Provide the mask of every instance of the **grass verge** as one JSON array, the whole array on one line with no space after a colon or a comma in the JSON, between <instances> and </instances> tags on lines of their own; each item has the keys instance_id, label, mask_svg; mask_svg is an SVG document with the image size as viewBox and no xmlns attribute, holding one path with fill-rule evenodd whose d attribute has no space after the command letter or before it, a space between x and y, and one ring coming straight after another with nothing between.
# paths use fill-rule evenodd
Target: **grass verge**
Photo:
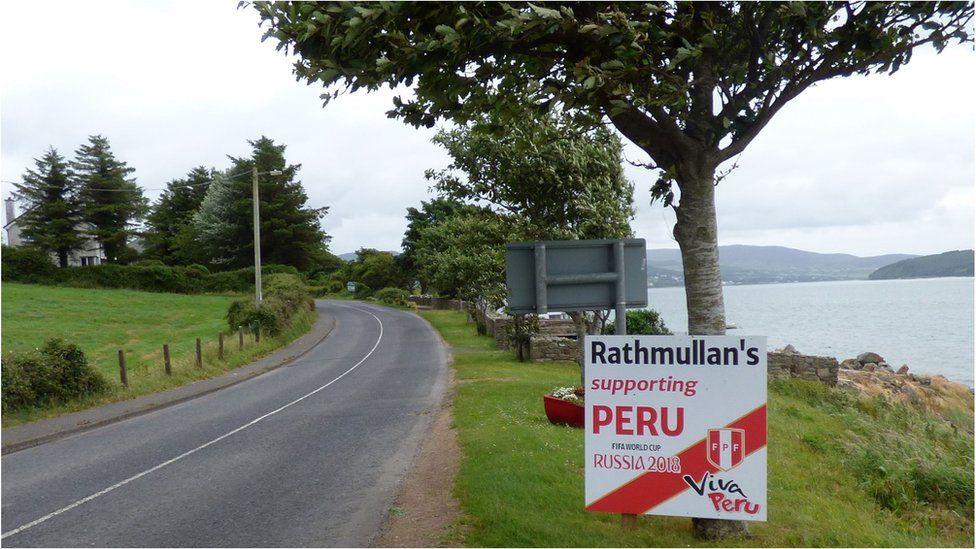
<instances>
[{"instance_id":1,"label":"grass verge","mask_svg":"<svg viewBox=\"0 0 976 549\"><path fill-rule=\"evenodd\" d=\"M693 538L690 519L642 516L636 529L624 532L618 515L591 513L583 511L583 431L549 424L542 409L542 395L558 386L578 383L578 367L571 363L519 363L507 352L493 350L492 339L475 335L475 328L461 312L424 310L420 314L435 326L451 347L464 349L454 355L454 366L458 382L454 419L462 454L455 492L464 514L445 542L452 545L491 546L973 546L973 432L958 431L939 417L877 399L864 399L814 383L794 379L769 385L769 521L751 524L752 538L709 543Z\"/></svg>"},{"instance_id":2,"label":"grass verge","mask_svg":"<svg viewBox=\"0 0 976 549\"><path fill-rule=\"evenodd\" d=\"M2 288L2 347L4 351L25 350L39 346L50 337L60 337L81 347L90 362L110 383L110 389L102 394L44 407L34 408L3 414L2 427L8 427L165 390L203 379L214 377L251 362L293 341L308 331L317 317L313 311L300 311L282 334L273 338L267 337L256 343L251 335L246 335L244 350L238 350L238 334L227 331L226 312L233 297L153 293L125 290L101 289L80 289L3 283ZM120 385L117 354L119 349L125 350L129 388ZM166 342L170 347L172 375L165 375L162 346ZM203 368L195 366L195 340L198 336L203 342ZM218 333L225 333L225 360L218 360Z\"/></svg>"}]
</instances>

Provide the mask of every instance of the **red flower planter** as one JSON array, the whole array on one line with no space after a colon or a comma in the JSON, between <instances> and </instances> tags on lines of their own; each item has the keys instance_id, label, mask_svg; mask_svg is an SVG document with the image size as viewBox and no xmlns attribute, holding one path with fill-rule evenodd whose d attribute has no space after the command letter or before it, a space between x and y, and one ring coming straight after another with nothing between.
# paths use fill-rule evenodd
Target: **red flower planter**
<instances>
[{"instance_id":1,"label":"red flower planter","mask_svg":"<svg viewBox=\"0 0 976 549\"><path fill-rule=\"evenodd\" d=\"M580 428L584 428L584 419L585 415L583 406L547 395L544 395L544 406L547 417L552 424L562 424Z\"/></svg>"}]
</instances>

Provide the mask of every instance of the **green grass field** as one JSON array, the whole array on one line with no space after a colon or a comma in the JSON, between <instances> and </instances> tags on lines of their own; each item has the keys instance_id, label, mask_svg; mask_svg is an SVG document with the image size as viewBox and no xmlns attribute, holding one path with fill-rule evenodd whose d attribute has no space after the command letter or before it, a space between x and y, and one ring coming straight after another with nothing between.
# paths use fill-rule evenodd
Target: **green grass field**
<instances>
[{"instance_id":1,"label":"green grass field","mask_svg":"<svg viewBox=\"0 0 976 549\"><path fill-rule=\"evenodd\" d=\"M264 338L258 345L248 335L244 351L238 352L237 334L226 336L226 361L217 361L217 333L227 332L226 311L234 297L170 294L108 289L82 289L3 283L2 288L2 352L26 350L37 347L49 338L57 337L79 345L95 368L111 382L112 388L105 394L59 405L3 415L4 427L171 388L197 380L215 376L260 357L307 332L314 321L313 313L299 315L287 332L276 338ZM123 389L119 382L118 352L121 348L126 354L129 388ZM204 368L195 367L195 338L200 338L204 344ZM165 376L162 346L169 343L173 375Z\"/></svg>"},{"instance_id":2,"label":"green grass field","mask_svg":"<svg viewBox=\"0 0 976 549\"><path fill-rule=\"evenodd\" d=\"M475 327L459 312L427 311L420 313L438 329L451 346L485 350L455 354L455 371L458 383L454 419L462 455L455 491L463 514L444 542L452 545L487 546L973 546L973 442L971 413L967 429L957 430L942 419L874 399L866 400L813 383L794 380L769 385L769 521L751 524L752 538L706 543L692 537L690 519L642 516L635 531L621 530L619 515L591 513L583 511L583 431L549 424L542 409L542 395L556 387L578 384L578 366L568 363L518 363L509 352L494 351L491 338L475 336Z\"/></svg>"}]
</instances>

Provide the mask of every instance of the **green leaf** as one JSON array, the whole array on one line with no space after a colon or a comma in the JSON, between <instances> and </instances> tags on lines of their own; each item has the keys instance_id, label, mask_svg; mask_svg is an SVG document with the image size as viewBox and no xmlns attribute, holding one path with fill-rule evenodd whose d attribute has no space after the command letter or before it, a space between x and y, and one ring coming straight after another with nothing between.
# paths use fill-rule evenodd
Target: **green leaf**
<instances>
[{"instance_id":1,"label":"green leaf","mask_svg":"<svg viewBox=\"0 0 976 549\"><path fill-rule=\"evenodd\" d=\"M318 79L325 83L331 82L339 73L338 69L329 68L318 72L316 76Z\"/></svg>"},{"instance_id":2,"label":"green leaf","mask_svg":"<svg viewBox=\"0 0 976 549\"><path fill-rule=\"evenodd\" d=\"M557 10L537 6L529 2L528 5L533 12L544 18L551 19L562 19L562 14Z\"/></svg>"},{"instance_id":3,"label":"green leaf","mask_svg":"<svg viewBox=\"0 0 976 549\"><path fill-rule=\"evenodd\" d=\"M435 26L435 31L442 35L446 37L449 36L457 36L456 30L450 26L442 24Z\"/></svg>"}]
</instances>

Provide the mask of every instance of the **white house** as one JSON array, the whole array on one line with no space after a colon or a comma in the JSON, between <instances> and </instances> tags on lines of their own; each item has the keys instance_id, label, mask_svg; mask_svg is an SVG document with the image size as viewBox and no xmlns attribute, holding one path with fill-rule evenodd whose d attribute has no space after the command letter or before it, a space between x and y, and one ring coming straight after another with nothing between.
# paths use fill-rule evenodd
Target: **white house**
<instances>
[{"instance_id":1,"label":"white house","mask_svg":"<svg viewBox=\"0 0 976 549\"><path fill-rule=\"evenodd\" d=\"M98 265L104 262L106 258L100 243L84 231L88 228L88 224L79 224L78 230L82 232L83 243L81 248L68 254L68 266L76 266ZM15 215L15 201L8 197L5 201L5 218L6 222L3 227L6 234L6 244L13 247L25 244L21 234L21 228L18 223L19 216ZM57 265L58 259L57 254L51 254L52 261Z\"/></svg>"}]
</instances>

